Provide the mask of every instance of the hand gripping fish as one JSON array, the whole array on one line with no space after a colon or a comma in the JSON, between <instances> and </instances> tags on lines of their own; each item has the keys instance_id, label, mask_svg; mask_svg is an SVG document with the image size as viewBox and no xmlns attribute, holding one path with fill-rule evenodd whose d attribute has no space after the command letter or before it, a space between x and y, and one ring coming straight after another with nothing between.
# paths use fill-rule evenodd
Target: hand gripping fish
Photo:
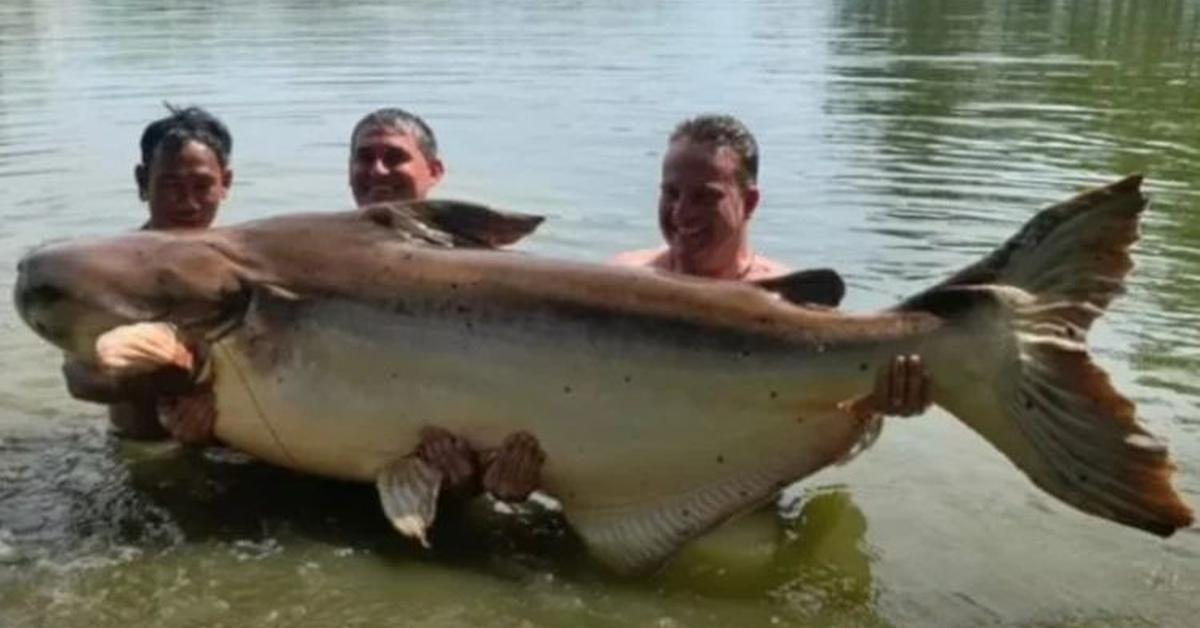
<instances>
[{"instance_id":1,"label":"hand gripping fish","mask_svg":"<svg viewBox=\"0 0 1200 628\"><path fill-rule=\"evenodd\" d=\"M14 299L22 317L39 335L81 360L94 359L95 338L114 327L140 321L172 322L189 341L209 347L218 438L262 459L300 471L376 483L393 524L414 535L432 520L438 477L407 463L425 425L450 430L483 451L518 430L534 435L546 454L541 481L596 558L622 573L652 570L695 536L774 497L780 489L843 458L870 429L843 403L870 391L876 371L896 354L922 355L936 402L996 447L1041 489L1088 513L1164 536L1192 523L1192 514L1172 488L1167 448L1139 426L1133 406L1085 351L1085 334L1122 287L1145 198L1136 175L1044 209L990 256L880 314L855 314L795 306L756 287L493 250L530 233L541 219L446 200L379 206L358 212L286 215L221 229L173 233L147 232L40 247L21 260Z\"/></svg>"}]
</instances>

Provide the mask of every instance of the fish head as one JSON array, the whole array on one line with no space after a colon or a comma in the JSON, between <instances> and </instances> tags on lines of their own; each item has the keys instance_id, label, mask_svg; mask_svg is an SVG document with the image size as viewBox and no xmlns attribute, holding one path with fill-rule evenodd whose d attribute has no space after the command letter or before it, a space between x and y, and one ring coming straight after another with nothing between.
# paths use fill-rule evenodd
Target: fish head
<instances>
[{"instance_id":1,"label":"fish head","mask_svg":"<svg viewBox=\"0 0 1200 628\"><path fill-rule=\"evenodd\" d=\"M213 338L226 331L248 306L250 289L238 263L215 242L187 233L141 232L116 237L51 244L32 250L19 261L13 298L20 317L41 337L71 354L84 359L94 358L96 338L117 326L146 321L170 322L188 339Z\"/></svg>"},{"instance_id":2,"label":"fish head","mask_svg":"<svg viewBox=\"0 0 1200 628\"><path fill-rule=\"evenodd\" d=\"M93 359L95 340L116 326L149 321L173 323L185 341L213 341L239 324L255 294L265 292L290 298L306 292L336 289L359 272L333 273L323 269L360 268L364 264L380 264L379 251L399 244L445 248L497 248L515 242L533 231L543 220L541 216L498 211L482 205L455 201L419 201L372 206L352 212L283 215L228 228L137 232L114 237L48 244L31 251L19 261L13 300L22 319L43 338L82 360Z\"/></svg>"}]
</instances>

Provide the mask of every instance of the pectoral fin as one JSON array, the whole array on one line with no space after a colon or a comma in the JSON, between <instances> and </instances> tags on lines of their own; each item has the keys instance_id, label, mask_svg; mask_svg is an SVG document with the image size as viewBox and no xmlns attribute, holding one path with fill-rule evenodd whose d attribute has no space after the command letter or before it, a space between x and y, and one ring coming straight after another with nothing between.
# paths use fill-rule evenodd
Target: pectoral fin
<instances>
[{"instance_id":1,"label":"pectoral fin","mask_svg":"<svg viewBox=\"0 0 1200 628\"><path fill-rule=\"evenodd\" d=\"M434 522L438 497L443 478L441 472L414 455L390 463L382 468L376 476L376 484L384 511L392 524L401 534L416 540L424 547L429 548L426 532Z\"/></svg>"}]
</instances>

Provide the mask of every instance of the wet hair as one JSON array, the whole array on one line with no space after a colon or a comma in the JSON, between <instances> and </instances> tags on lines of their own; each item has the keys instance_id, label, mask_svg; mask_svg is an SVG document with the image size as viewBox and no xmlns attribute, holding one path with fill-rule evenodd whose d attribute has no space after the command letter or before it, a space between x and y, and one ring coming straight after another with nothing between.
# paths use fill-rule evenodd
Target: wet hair
<instances>
[{"instance_id":1,"label":"wet hair","mask_svg":"<svg viewBox=\"0 0 1200 628\"><path fill-rule=\"evenodd\" d=\"M703 114L677 124L668 141L673 142L683 139L696 143L712 144L716 147L726 147L732 150L738 158L738 167L736 173L739 183L744 187L757 183L759 159L759 151L756 139L744 123L732 116L720 114Z\"/></svg>"},{"instance_id":2,"label":"wet hair","mask_svg":"<svg viewBox=\"0 0 1200 628\"><path fill-rule=\"evenodd\" d=\"M199 142L211 149L223 168L227 166L232 150L232 138L226 126L217 118L200 107L191 106L182 109L168 103L164 103L170 114L147 125L140 140L141 164L144 168L149 169L150 163L160 150L172 155L179 152L189 141Z\"/></svg>"},{"instance_id":3,"label":"wet hair","mask_svg":"<svg viewBox=\"0 0 1200 628\"><path fill-rule=\"evenodd\" d=\"M359 134L363 131L369 129L392 129L412 136L416 141L419 149L427 160L437 159L438 148L436 138L433 131L421 117L400 108L381 108L366 115L354 126L350 140L350 150L354 151Z\"/></svg>"}]
</instances>

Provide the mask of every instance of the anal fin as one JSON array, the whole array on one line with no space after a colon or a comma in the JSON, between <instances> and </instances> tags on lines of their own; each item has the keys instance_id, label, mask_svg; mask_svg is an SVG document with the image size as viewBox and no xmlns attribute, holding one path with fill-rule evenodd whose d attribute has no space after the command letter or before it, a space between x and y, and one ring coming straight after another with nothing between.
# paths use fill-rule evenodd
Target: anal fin
<instances>
[{"instance_id":1,"label":"anal fin","mask_svg":"<svg viewBox=\"0 0 1200 628\"><path fill-rule=\"evenodd\" d=\"M414 539L427 549L430 545L426 533L434 522L439 494L443 478L442 473L416 456L408 456L387 464L376 475L376 485L384 512L397 531L406 536Z\"/></svg>"},{"instance_id":2,"label":"anal fin","mask_svg":"<svg viewBox=\"0 0 1200 628\"><path fill-rule=\"evenodd\" d=\"M625 574L645 573L658 568L685 544L732 517L770 500L776 495L781 486L776 473L762 472L729 479L670 499L609 509L588 509L565 513L594 556L608 567Z\"/></svg>"}]
</instances>

